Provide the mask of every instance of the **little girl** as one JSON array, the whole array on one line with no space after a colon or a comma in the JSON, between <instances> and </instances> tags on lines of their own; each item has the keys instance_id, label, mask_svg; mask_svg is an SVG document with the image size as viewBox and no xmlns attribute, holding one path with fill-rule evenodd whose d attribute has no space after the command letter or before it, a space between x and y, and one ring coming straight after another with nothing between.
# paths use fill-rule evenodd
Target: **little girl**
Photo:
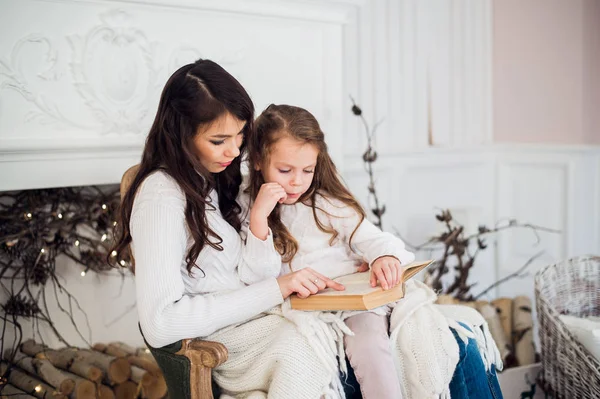
<instances>
[{"instance_id":1,"label":"little girl","mask_svg":"<svg viewBox=\"0 0 600 399\"><path fill-rule=\"evenodd\" d=\"M328 153L323 133L313 115L302 108L286 105L271 105L256 119L256 131L248 136L250 176L247 192L253 202L248 220L251 233L261 240L271 239L283 262L281 271L267 266L241 277L245 283L253 283L278 273L284 274L308 267L330 278L357 272L360 264L366 261L371 269L371 285L380 284L384 290L399 284L402 274L401 266L413 262L414 256L397 237L381 231L366 219L363 209L342 182ZM345 319L354 336L345 336L346 353L357 377L364 399L401 398L401 390L390 348L387 316L371 312L363 312ZM317 278L298 295L305 296L324 288L324 282Z\"/></svg>"}]
</instances>

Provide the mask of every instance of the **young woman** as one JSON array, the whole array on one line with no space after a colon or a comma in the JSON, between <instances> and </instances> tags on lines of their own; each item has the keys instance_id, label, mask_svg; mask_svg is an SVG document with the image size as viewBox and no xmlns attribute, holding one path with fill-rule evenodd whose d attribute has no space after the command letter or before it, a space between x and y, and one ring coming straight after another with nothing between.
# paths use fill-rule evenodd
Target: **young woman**
<instances>
[{"instance_id":1,"label":"young woman","mask_svg":"<svg viewBox=\"0 0 600 399\"><path fill-rule=\"evenodd\" d=\"M145 145L139 171L123 199L120 224L121 232L115 248L118 260L130 244L135 262L135 281L140 326L146 340L152 347L161 347L185 338L204 337L255 318L261 313L279 304L294 292L304 292L317 278L330 288L344 289L338 284L311 269L276 278L268 278L247 286L238 278L238 268L246 258L260 258L272 249L272 241L262 241L250 235L244 244L239 236L241 207L235 202L241 181L240 160L245 148L244 136L253 130L254 107L247 93L237 80L217 64L208 60L199 60L178 69L168 80L162 92L156 116ZM285 389L289 380L276 375L299 364L318 373L300 393L281 397L319 397L332 379L322 372L316 356L306 357L306 362L273 354L277 367L265 365L262 371L266 378L256 378L257 369L247 371L247 383L229 391L271 391L276 395ZM295 343L307 353L312 349L280 318L268 323L272 329L285 329L286 336L257 337L257 342L275 345L284 338ZM245 352L234 353L232 342L223 342L230 349L229 364L244 356Z\"/></svg>"}]
</instances>

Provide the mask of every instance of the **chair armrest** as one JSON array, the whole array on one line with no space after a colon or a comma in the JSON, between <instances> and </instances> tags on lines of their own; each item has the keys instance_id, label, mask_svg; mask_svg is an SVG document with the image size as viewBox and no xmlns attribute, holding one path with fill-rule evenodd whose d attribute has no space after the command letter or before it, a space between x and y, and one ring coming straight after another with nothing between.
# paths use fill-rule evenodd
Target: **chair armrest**
<instances>
[{"instance_id":1,"label":"chair armrest","mask_svg":"<svg viewBox=\"0 0 600 399\"><path fill-rule=\"evenodd\" d=\"M212 382L212 369L226 361L228 356L228 352L225 346L219 342L206 341L199 339L185 339L180 342L182 342L181 349L175 354L184 356L190 360L190 377L191 399L208 398L213 399Z\"/></svg>"},{"instance_id":2,"label":"chair armrest","mask_svg":"<svg viewBox=\"0 0 600 399\"><path fill-rule=\"evenodd\" d=\"M199 359L195 359L195 361L199 361L203 366L210 368L214 368L226 361L228 357L228 350L224 345L218 342L209 341L205 341L196 337L195 339L184 339L182 342L182 347L179 353L185 352L189 351L190 355L195 356L199 354L200 355Z\"/></svg>"}]
</instances>

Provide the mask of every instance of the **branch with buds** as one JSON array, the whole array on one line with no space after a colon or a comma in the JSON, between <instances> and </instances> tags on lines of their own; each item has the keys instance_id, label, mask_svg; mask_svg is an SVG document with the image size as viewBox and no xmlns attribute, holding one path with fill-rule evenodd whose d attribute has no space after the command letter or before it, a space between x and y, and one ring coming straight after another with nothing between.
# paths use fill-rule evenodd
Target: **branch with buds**
<instances>
[{"instance_id":1,"label":"branch with buds","mask_svg":"<svg viewBox=\"0 0 600 399\"><path fill-rule=\"evenodd\" d=\"M543 231L555 233L560 233L560 231L525 223L521 223L513 219L499 223L491 230L485 226L480 226L477 233L465 237L464 226L456 222L453 218L450 210L443 210L435 216L437 220L445 225L446 231L417 246L408 245L414 251L425 250L429 251L440 250L443 254L428 269L426 283L441 294L448 294L460 300L467 301L481 297L494 288L503 283L514 278L523 277L527 268L539 257L545 252L541 251L531 258L518 270L514 273L505 277L484 289L478 295L473 295L471 291L476 283L468 283L469 274L479 253L487 248L486 238L505 229L520 228L526 228L531 230L539 244L540 238L538 232ZM362 157L365 169L369 177L368 191L369 206L372 213L376 218L374 224L382 230L382 217L386 210L385 205L379 200L376 189L373 165L378 160L378 155L374 147L374 139L377 128L381 122L376 123L371 128L364 116L362 110L351 96L352 105L351 112L361 120L367 140L367 148ZM454 273L454 280L447 286L443 285L442 280L452 269Z\"/></svg>"},{"instance_id":2,"label":"branch with buds","mask_svg":"<svg viewBox=\"0 0 600 399\"><path fill-rule=\"evenodd\" d=\"M352 97L350 98L353 104L351 110L354 115L361 119L367 139L367 148L362 157L364 164L365 170L368 174L369 178L368 191L369 206L371 207L371 211L376 218L374 224L382 230L382 217L386 210L385 205L380 202L377 194L373 169L373 163L377 160L378 155L373 146L375 135L377 128L381 122L375 123L371 129L362 112L361 108L357 105Z\"/></svg>"},{"instance_id":3,"label":"branch with buds","mask_svg":"<svg viewBox=\"0 0 600 399\"><path fill-rule=\"evenodd\" d=\"M481 297L497 286L513 278L522 277L527 268L539 257L545 252L539 252L531 258L516 272L494 283L476 295L472 295L472 289L477 283L468 283L470 271L474 267L476 258L480 252L488 247L486 238L503 230L519 228L530 229L534 236L538 245L540 241L539 231L560 233L560 231L526 223L521 223L513 219L498 223L491 229L482 224L476 233L466 236L464 232L464 226L454 220L450 210L445 209L435 216L437 220L445 225L446 230L420 245L413 246L412 250L442 250L442 256L429 267L426 279L426 283L439 293L450 295L461 301L471 301ZM452 270L454 271L454 280L449 285L444 286L441 278Z\"/></svg>"}]
</instances>

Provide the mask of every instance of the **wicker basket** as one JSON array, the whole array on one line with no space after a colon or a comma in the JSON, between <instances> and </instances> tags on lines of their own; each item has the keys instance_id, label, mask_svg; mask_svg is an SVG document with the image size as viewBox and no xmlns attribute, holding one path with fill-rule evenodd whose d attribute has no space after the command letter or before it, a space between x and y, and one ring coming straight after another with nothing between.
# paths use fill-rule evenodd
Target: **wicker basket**
<instances>
[{"instance_id":1,"label":"wicker basket","mask_svg":"<svg viewBox=\"0 0 600 399\"><path fill-rule=\"evenodd\" d=\"M535 277L535 289L537 313L539 328L543 374L542 383L555 397L568 399L575 398L600 398L600 362L591 355L576 339L558 317L562 314L581 316L600 315L600 257L586 256L571 259L554 265L548 266L538 272Z\"/></svg>"}]
</instances>

